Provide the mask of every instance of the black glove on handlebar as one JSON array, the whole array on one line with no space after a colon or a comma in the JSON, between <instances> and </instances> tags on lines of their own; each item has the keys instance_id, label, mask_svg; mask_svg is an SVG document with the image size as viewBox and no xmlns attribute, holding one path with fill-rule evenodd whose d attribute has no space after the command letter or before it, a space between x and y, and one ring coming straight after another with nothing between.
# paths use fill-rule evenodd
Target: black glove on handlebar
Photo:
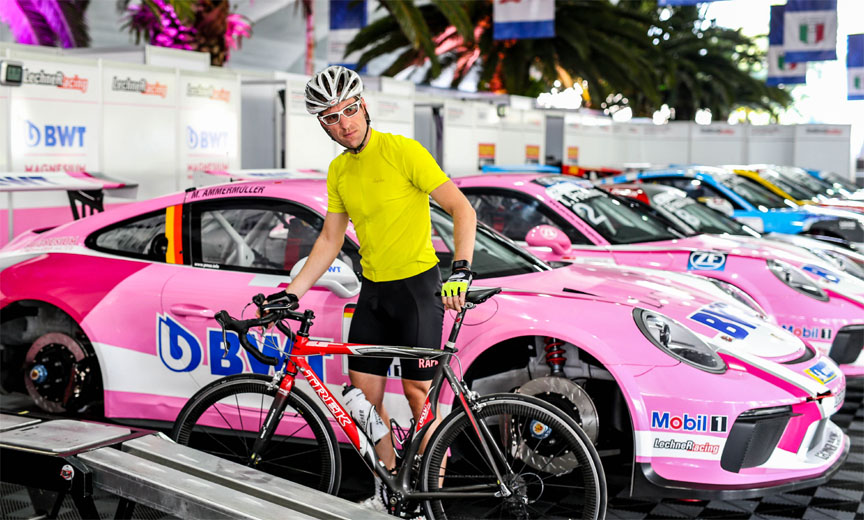
<instances>
[{"instance_id":1,"label":"black glove on handlebar","mask_svg":"<svg viewBox=\"0 0 864 520\"><path fill-rule=\"evenodd\" d=\"M272 304L277 304L277 306L284 306L291 310L296 309L299 305L299 299L295 294L286 292L285 289L267 296L264 299L269 307L274 305ZM260 306L265 302L260 302L254 302Z\"/></svg>"}]
</instances>

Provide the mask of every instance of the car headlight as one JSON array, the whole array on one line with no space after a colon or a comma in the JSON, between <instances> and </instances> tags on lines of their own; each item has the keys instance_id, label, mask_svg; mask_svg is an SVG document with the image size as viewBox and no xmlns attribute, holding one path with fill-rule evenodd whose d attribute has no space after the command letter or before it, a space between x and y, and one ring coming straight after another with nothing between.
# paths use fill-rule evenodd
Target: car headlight
<instances>
[{"instance_id":1,"label":"car headlight","mask_svg":"<svg viewBox=\"0 0 864 520\"><path fill-rule=\"evenodd\" d=\"M762 319L766 319L767 314L763 308L748 294L733 284L720 280L712 278L708 278L715 286L736 300L752 310Z\"/></svg>"},{"instance_id":2,"label":"car headlight","mask_svg":"<svg viewBox=\"0 0 864 520\"><path fill-rule=\"evenodd\" d=\"M724 373L727 367L722 358L707 344L693 332L674 320L659 313L639 308L635 308L633 312L634 319L641 332L656 346L674 358L678 360L707 372L716 373Z\"/></svg>"},{"instance_id":3,"label":"car headlight","mask_svg":"<svg viewBox=\"0 0 864 520\"><path fill-rule=\"evenodd\" d=\"M768 268L778 279L791 288L801 293L821 301L829 301L827 294L821 288L816 285L814 281L798 269L791 265L783 261L779 260L769 259L767 263Z\"/></svg>"}]
</instances>

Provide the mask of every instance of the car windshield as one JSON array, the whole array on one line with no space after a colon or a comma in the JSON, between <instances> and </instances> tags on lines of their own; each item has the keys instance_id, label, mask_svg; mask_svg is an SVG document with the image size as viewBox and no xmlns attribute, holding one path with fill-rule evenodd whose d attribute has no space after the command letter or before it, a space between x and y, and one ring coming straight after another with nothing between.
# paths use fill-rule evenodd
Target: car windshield
<instances>
[{"instance_id":1,"label":"car windshield","mask_svg":"<svg viewBox=\"0 0 864 520\"><path fill-rule=\"evenodd\" d=\"M810 175L801 169L792 167L777 167L765 171L771 178L778 177L786 181L786 183L802 188L809 192L830 197L836 197L838 194L834 187L829 183L818 179Z\"/></svg>"},{"instance_id":2,"label":"car windshield","mask_svg":"<svg viewBox=\"0 0 864 520\"><path fill-rule=\"evenodd\" d=\"M822 172L823 179L833 184L837 188L841 188L846 190L851 193L857 192L861 188L857 186L849 180L844 178L838 174L831 172Z\"/></svg>"},{"instance_id":3,"label":"car windshield","mask_svg":"<svg viewBox=\"0 0 864 520\"><path fill-rule=\"evenodd\" d=\"M586 181L558 176L549 176L536 179L532 181L546 187L546 192L549 197L566 207L589 225L611 244L626 244L652 241L671 240L680 237L668 229L663 222L649 213L637 211L605 192L594 187Z\"/></svg>"},{"instance_id":4,"label":"car windshield","mask_svg":"<svg viewBox=\"0 0 864 520\"><path fill-rule=\"evenodd\" d=\"M720 234L725 233L737 235L750 235L740 223L688 197L671 192L662 192L652 197L652 204L663 212L679 219L691 228L699 233L709 233Z\"/></svg>"},{"instance_id":5,"label":"car windshield","mask_svg":"<svg viewBox=\"0 0 864 520\"><path fill-rule=\"evenodd\" d=\"M763 178L798 200L809 200L817 196L817 194L804 185L797 184L781 176L774 171L772 175L766 172L761 174Z\"/></svg>"},{"instance_id":6,"label":"car windshield","mask_svg":"<svg viewBox=\"0 0 864 520\"><path fill-rule=\"evenodd\" d=\"M777 195L760 185L756 181L735 175L726 175L724 176L718 176L717 180L740 196L749 203L758 208L773 209L788 208L784 198Z\"/></svg>"},{"instance_id":7,"label":"car windshield","mask_svg":"<svg viewBox=\"0 0 864 520\"><path fill-rule=\"evenodd\" d=\"M480 225L477 230L473 259L471 266L476 279L510 276L548 270L550 266L518 246L508 239ZM454 249L453 230L453 219L436 205L431 212L432 222L432 241L438 257L442 277L449 276Z\"/></svg>"}]
</instances>

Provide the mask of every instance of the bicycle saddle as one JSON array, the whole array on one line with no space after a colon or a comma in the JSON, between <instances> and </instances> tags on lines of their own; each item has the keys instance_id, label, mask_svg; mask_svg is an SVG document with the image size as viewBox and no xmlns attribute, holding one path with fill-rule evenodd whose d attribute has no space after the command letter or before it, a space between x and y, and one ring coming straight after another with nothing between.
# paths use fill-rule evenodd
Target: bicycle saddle
<instances>
[{"instance_id":1,"label":"bicycle saddle","mask_svg":"<svg viewBox=\"0 0 864 520\"><path fill-rule=\"evenodd\" d=\"M489 298L496 294L500 293L503 289L499 287L494 288L470 290L466 293L466 302L469 302L473 304L478 305L484 302Z\"/></svg>"}]
</instances>

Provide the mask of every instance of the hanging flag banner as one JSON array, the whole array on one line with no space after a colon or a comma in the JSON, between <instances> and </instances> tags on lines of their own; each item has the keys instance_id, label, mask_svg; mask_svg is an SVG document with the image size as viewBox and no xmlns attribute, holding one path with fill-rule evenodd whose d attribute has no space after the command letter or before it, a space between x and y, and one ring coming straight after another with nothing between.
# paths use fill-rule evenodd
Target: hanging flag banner
<instances>
[{"instance_id":1,"label":"hanging flag banner","mask_svg":"<svg viewBox=\"0 0 864 520\"><path fill-rule=\"evenodd\" d=\"M787 63L785 57L785 50L783 45L784 31L784 5L772 5L770 13L769 36L769 45L767 54L768 70L766 85L775 86L782 84L800 84L806 82L807 63Z\"/></svg>"},{"instance_id":2,"label":"hanging flag banner","mask_svg":"<svg viewBox=\"0 0 864 520\"><path fill-rule=\"evenodd\" d=\"M328 49L327 60L330 65L342 65L353 69L360 57L359 50L345 57L345 49L361 29L367 25L367 11L366 0L330 0L330 29L328 35Z\"/></svg>"},{"instance_id":3,"label":"hanging flag banner","mask_svg":"<svg viewBox=\"0 0 864 520\"><path fill-rule=\"evenodd\" d=\"M848 100L864 100L864 34L850 34L847 38L847 63L848 85Z\"/></svg>"},{"instance_id":4,"label":"hanging flag banner","mask_svg":"<svg viewBox=\"0 0 864 520\"><path fill-rule=\"evenodd\" d=\"M551 38L555 36L554 18L555 14L555 0L494 0L493 10L494 32L494 39L498 40L505 39L532 39Z\"/></svg>"},{"instance_id":5,"label":"hanging flag banner","mask_svg":"<svg viewBox=\"0 0 864 520\"><path fill-rule=\"evenodd\" d=\"M783 38L783 44L785 51L785 62L790 63L813 61L836 60L837 20L837 0L789 0L785 6Z\"/></svg>"}]
</instances>

